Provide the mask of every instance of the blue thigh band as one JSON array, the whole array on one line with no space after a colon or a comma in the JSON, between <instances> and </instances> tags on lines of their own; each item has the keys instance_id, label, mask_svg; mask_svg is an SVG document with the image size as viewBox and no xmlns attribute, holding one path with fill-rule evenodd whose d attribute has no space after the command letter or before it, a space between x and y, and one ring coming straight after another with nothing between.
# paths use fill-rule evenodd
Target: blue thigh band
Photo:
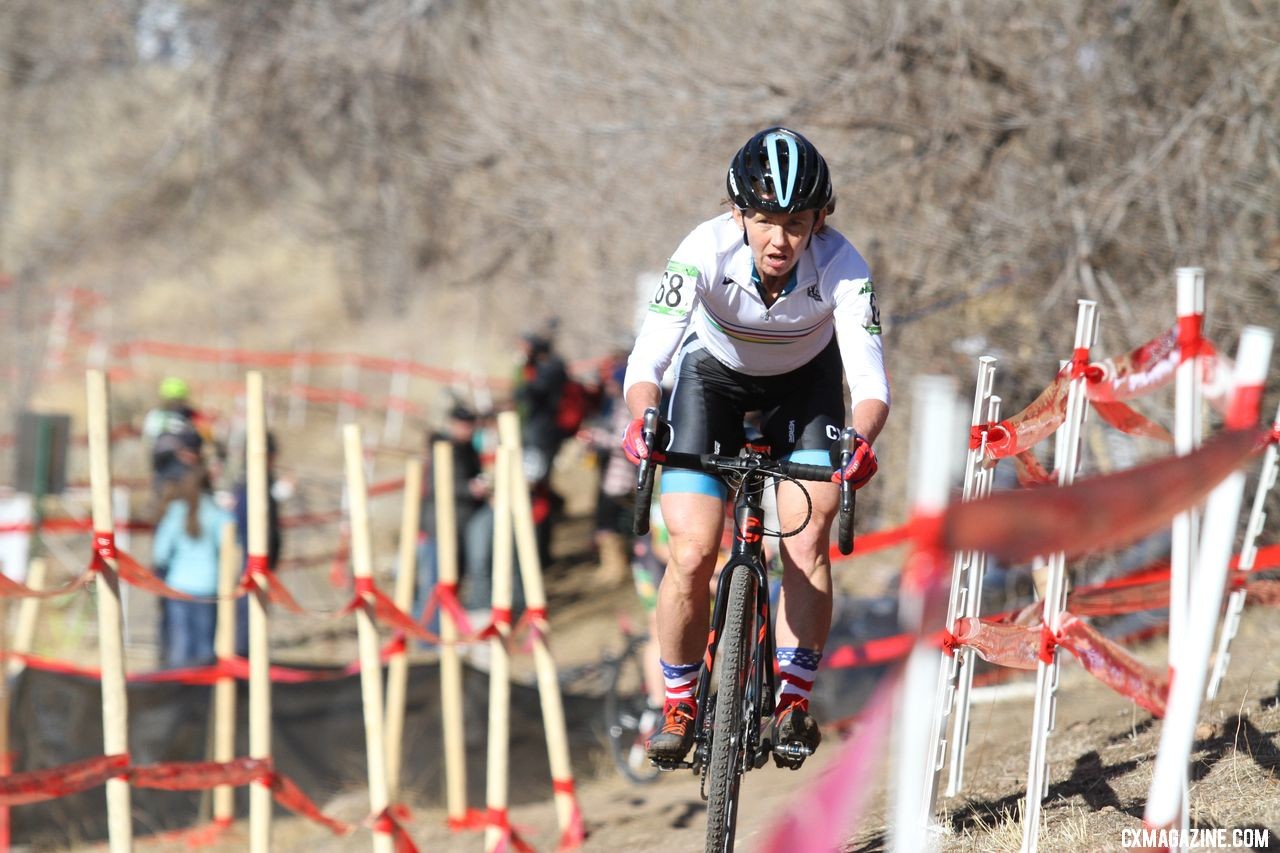
<instances>
[{"instance_id":1,"label":"blue thigh band","mask_svg":"<svg viewBox=\"0 0 1280 853\"><path fill-rule=\"evenodd\" d=\"M831 463L829 451L813 449L794 450L787 456L787 460L802 464L826 466L830 467Z\"/></svg>"},{"instance_id":2,"label":"blue thigh band","mask_svg":"<svg viewBox=\"0 0 1280 853\"><path fill-rule=\"evenodd\" d=\"M686 493L703 494L723 500L727 495L727 488L721 479L706 473L686 470L664 470L661 479L661 493ZM787 455L788 460L802 464L830 466L830 452L823 450L807 449L794 451Z\"/></svg>"},{"instance_id":3,"label":"blue thigh band","mask_svg":"<svg viewBox=\"0 0 1280 853\"><path fill-rule=\"evenodd\" d=\"M704 494L724 501L728 490L722 480L706 473L679 469L675 470L668 470L664 469L661 478L661 494L684 493Z\"/></svg>"}]
</instances>

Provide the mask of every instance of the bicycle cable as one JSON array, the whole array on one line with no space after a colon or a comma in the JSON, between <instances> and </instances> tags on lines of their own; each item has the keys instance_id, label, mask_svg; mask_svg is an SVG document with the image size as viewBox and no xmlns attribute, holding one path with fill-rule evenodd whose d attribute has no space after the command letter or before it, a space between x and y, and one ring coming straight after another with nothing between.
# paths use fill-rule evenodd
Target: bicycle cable
<instances>
[{"instance_id":1,"label":"bicycle cable","mask_svg":"<svg viewBox=\"0 0 1280 853\"><path fill-rule=\"evenodd\" d=\"M768 471L760 478L757 494L762 495L769 486L776 486L778 481L789 481L795 483L806 500L806 515L802 522L792 530L787 532L770 530L762 526L761 536L776 536L781 539L797 535L812 521L813 505L809 492L798 479L777 471ZM748 474L735 472L725 477L733 494L737 494L747 480ZM740 537L742 533L735 515L734 521L735 531ZM759 473L759 468L754 468L751 473Z\"/></svg>"}]
</instances>

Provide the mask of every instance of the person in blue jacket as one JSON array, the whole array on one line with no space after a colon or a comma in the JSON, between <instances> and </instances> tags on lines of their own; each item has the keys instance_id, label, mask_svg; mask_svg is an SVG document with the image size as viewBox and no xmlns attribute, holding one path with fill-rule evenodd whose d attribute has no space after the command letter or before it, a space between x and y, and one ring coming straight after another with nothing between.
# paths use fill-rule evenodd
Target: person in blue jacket
<instances>
[{"instance_id":1,"label":"person in blue jacket","mask_svg":"<svg viewBox=\"0 0 1280 853\"><path fill-rule=\"evenodd\" d=\"M231 516L217 505L211 493L208 475L203 466L195 466L167 492L160 520L156 527L153 544L153 564L167 566L167 583L171 588L202 600L163 599L168 624L168 636L160 655L164 665L175 668L209 663L215 659L214 642L220 546L222 528L233 521Z\"/></svg>"}]
</instances>

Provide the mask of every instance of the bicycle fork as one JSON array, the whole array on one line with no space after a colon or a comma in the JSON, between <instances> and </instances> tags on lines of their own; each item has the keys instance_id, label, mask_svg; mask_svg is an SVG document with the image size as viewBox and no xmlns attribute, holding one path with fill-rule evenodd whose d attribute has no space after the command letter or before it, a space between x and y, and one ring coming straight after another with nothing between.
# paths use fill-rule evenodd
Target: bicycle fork
<instances>
[{"instance_id":1,"label":"bicycle fork","mask_svg":"<svg viewBox=\"0 0 1280 853\"><path fill-rule=\"evenodd\" d=\"M711 627L696 690L695 747L691 769L697 774L708 764L711 745L712 705L711 687L714 663L727 616L728 601L733 573L740 570L751 570L755 583L755 637L748 657L744 694L747 713L744 717L744 731L740 733L746 770L763 766L773 746L768 739L762 737L762 721L771 718L775 706L774 647L767 573L762 557L763 513L759 492L748 490L744 487L745 496L735 508L735 536L730 558L722 570L716 592Z\"/></svg>"}]
</instances>

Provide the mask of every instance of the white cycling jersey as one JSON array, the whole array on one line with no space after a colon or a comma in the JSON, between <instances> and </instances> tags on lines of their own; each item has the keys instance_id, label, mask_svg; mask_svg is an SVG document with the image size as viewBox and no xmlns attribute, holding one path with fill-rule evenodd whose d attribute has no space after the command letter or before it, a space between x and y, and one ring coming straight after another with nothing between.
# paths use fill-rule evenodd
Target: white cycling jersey
<instances>
[{"instance_id":1,"label":"white cycling jersey","mask_svg":"<svg viewBox=\"0 0 1280 853\"><path fill-rule=\"evenodd\" d=\"M754 258L730 212L700 224L685 238L669 261L652 299L628 363L624 389L642 381L658 384L679 346L691 333L724 366L744 374L762 376L786 373L814 360L836 335L853 405L872 399L889 403L890 395L884 365L879 313L867 263L843 235L829 227L814 236L797 261L791 282L777 300L767 308L752 278Z\"/></svg>"}]
</instances>

